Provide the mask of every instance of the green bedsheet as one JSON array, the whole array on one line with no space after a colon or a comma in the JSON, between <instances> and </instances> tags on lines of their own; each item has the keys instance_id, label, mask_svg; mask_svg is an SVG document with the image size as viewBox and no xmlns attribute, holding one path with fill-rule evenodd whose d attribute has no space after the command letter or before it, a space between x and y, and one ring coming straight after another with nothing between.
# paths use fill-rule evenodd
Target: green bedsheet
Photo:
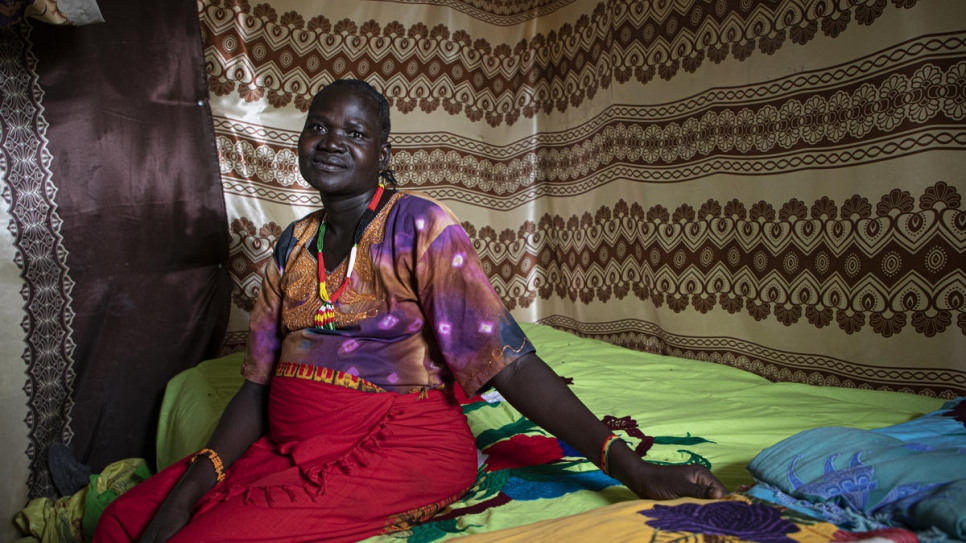
<instances>
[{"instance_id":1,"label":"green bedsheet","mask_svg":"<svg viewBox=\"0 0 966 543\"><path fill-rule=\"evenodd\" d=\"M706 462L729 489L754 482L746 467L759 451L801 431L826 425L870 429L901 423L940 407L942 400L908 394L771 382L754 374L718 364L642 353L575 336L542 325L521 324L542 358L570 383L573 391L600 417L610 422L633 446L641 432L655 439L646 457L653 461L674 463ZM467 417L484 454L491 453L490 463L502 462L507 468L494 471L481 470L480 487L440 516L441 520L416 529L411 541L431 541L460 533L476 533L577 513L634 497L624 488L611 485L591 464L571 455L565 444L550 465L532 465L546 460L548 438L497 396L486 395L491 401L467 405ZM243 379L239 374L241 354L201 363L170 381L162 407L157 446L159 469L200 448L212 431L219 414ZM510 439L516 434L530 435L535 446L518 448L527 438ZM381 539L399 539L399 534Z\"/></svg>"}]
</instances>

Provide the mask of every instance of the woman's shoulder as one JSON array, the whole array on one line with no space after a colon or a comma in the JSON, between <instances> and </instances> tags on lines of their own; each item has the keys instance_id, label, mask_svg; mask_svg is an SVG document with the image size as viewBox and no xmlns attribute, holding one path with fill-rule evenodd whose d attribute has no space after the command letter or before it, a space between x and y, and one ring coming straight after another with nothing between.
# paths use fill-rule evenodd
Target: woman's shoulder
<instances>
[{"instance_id":1,"label":"woman's shoulder","mask_svg":"<svg viewBox=\"0 0 966 543\"><path fill-rule=\"evenodd\" d=\"M311 237L318 229L323 212L322 210L315 210L302 217L290 223L283 231L277 240L273 252L273 256L276 263L280 268L284 267L284 263L288 261L288 256L296 244L303 240L306 236Z\"/></svg>"},{"instance_id":2,"label":"woman's shoulder","mask_svg":"<svg viewBox=\"0 0 966 543\"><path fill-rule=\"evenodd\" d=\"M436 222L447 222L459 224L459 220L455 214L446 205L432 197L424 193L405 190L400 190L400 197L396 205L397 212L401 214L413 215L431 218Z\"/></svg>"}]
</instances>

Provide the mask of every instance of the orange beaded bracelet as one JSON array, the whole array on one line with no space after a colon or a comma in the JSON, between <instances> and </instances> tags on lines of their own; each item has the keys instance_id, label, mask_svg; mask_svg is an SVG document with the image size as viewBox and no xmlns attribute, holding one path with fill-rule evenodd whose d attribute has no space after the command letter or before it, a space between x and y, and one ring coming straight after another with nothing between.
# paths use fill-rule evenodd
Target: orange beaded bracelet
<instances>
[{"instance_id":1,"label":"orange beaded bracelet","mask_svg":"<svg viewBox=\"0 0 966 543\"><path fill-rule=\"evenodd\" d=\"M226 478L223 461L217 452L209 448L204 448L195 453L190 463L194 463L197 458L203 456L207 457L211 461L216 473L216 484L221 482Z\"/></svg>"}]
</instances>

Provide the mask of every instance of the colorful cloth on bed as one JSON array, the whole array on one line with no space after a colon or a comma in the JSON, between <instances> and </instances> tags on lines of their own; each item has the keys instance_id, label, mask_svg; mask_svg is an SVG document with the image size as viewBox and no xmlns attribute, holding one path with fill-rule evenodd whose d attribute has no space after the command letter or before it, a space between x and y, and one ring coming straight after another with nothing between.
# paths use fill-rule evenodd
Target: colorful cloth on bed
<instances>
[{"instance_id":1,"label":"colorful cloth on bed","mask_svg":"<svg viewBox=\"0 0 966 543\"><path fill-rule=\"evenodd\" d=\"M521 327L560 376L589 407L624 440L651 462L674 464L700 463L711 467L730 489L754 482L744 466L761 450L804 429L853 421L867 429L885 426L937 409L943 401L907 394L770 382L754 374L723 365L633 351L576 336L545 326L522 323ZM580 514L637 499L630 490L605 475L566 444L542 431L503 400L495 390L464 400L468 421L476 437L483 464L477 483L465 497L441 511L431 521L413 528L408 539L401 535L372 537L365 543L422 543L463 540L471 535ZM594 541L593 537L557 531L553 535L563 541ZM680 539L694 543L732 541L731 537L705 536ZM897 536L899 541L916 541L909 531L895 529L878 537ZM635 536L624 541L650 541ZM600 541L619 541L608 536Z\"/></svg>"},{"instance_id":2,"label":"colorful cloth on bed","mask_svg":"<svg viewBox=\"0 0 966 543\"><path fill-rule=\"evenodd\" d=\"M438 391L408 394L364 392L305 378L277 374L271 385L269 403L270 435L259 440L227 470L225 479L196 504L190 523L172 538L169 543L239 543L249 541L324 542L353 542L376 534L406 530L459 498L471 487L477 475L477 457L473 438L460 407L451 395ZM94 543L135 541L190 463L187 457L122 495L107 508L98 525Z\"/></svg>"},{"instance_id":3,"label":"colorful cloth on bed","mask_svg":"<svg viewBox=\"0 0 966 543\"><path fill-rule=\"evenodd\" d=\"M908 532L898 531L894 533L856 534L844 532L833 524L801 516L788 509L753 502L739 495L732 495L722 500L701 500L689 498L666 501L634 500L597 509L577 515L543 521L529 525L461 538L460 543L583 543L588 541L669 543L690 542L822 543L833 541L848 541L876 537L876 541L910 541Z\"/></svg>"},{"instance_id":4,"label":"colorful cloth on bed","mask_svg":"<svg viewBox=\"0 0 966 543\"><path fill-rule=\"evenodd\" d=\"M790 507L850 529L869 529L888 526L901 526L921 531L923 539L943 538L934 531L939 529L949 538L966 539L966 400L959 398L945 403L940 409L908 422L872 431L837 427L827 427L804 431L762 451L748 466L759 482L750 492L752 496Z\"/></svg>"},{"instance_id":5,"label":"colorful cloth on bed","mask_svg":"<svg viewBox=\"0 0 966 543\"><path fill-rule=\"evenodd\" d=\"M315 212L292 224L278 243L277 266L269 265L250 320L250 333L243 373L249 380L266 384L274 371L275 362L308 363L357 376L390 391L406 393L414 389L445 387L455 381L472 395L510 362L534 349L491 286L470 239L453 215L429 198L398 192L373 220L359 244L358 257L348 286L336 304L336 332L316 331L313 320L321 303L319 299L315 242L323 212ZM334 292L343 280L348 263L344 261L327 278L328 292Z\"/></svg>"},{"instance_id":6,"label":"colorful cloth on bed","mask_svg":"<svg viewBox=\"0 0 966 543\"><path fill-rule=\"evenodd\" d=\"M474 431L481 464L476 483L462 499L441 511L428 522L411 528L408 539L410 543L429 543L455 536L487 529L489 521L505 514L514 521L508 525L579 513L586 510L636 498L632 492L615 479L602 473L597 467L566 443L547 433L508 405L496 390L469 398L458 395ZM632 417L605 415L602 420L642 456L655 446L663 451L659 458L651 461L664 464L709 464L706 459L688 449L709 441L689 434L677 436L646 436ZM368 542L399 541L401 537L379 537ZM508 526L504 518L495 526Z\"/></svg>"}]
</instances>

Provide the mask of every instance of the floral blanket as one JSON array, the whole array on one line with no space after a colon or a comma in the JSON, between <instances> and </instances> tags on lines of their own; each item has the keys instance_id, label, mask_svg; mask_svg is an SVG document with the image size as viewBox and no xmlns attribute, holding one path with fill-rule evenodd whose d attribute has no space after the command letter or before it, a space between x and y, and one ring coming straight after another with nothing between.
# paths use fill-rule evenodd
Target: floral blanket
<instances>
[{"instance_id":1,"label":"floral blanket","mask_svg":"<svg viewBox=\"0 0 966 543\"><path fill-rule=\"evenodd\" d=\"M829 523L802 516L790 510L754 502L741 496L733 495L721 500L706 500L684 499L658 502L646 500L636 500L612 505L581 514L459 539L461 543L583 543L587 541L671 543L699 542L730 543L754 542L767 543L799 543L874 540L879 543L915 541L915 536L908 531L893 529L862 533L846 532Z\"/></svg>"},{"instance_id":2,"label":"floral blanket","mask_svg":"<svg viewBox=\"0 0 966 543\"><path fill-rule=\"evenodd\" d=\"M412 526L402 533L368 539L366 543L387 543L394 540L412 543L430 543L458 536L467 543L580 543L597 540L613 542L803 543L839 541L917 542L916 534L904 529L843 529L831 522L776 503L749 497L739 491L719 500L682 499L666 501L638 500L615 480L602 473L566 443L548 435L507 405L496 391L472 398L464 398L464 409L476 433L481 465L476 484L469 494L424 524ZM647 436L633 416L604 415L602 419L651 462L666 464L713 464L701 454L716 442L692 434ZM489 531L506 525L512 528Z\"/></svg>"},{"instance_id":3,"label":"floral blanket","mask_svg":"<svg viewBox=\"0 0 966 543\"><path fill-rule=\"evenodd\" d=\"M871 529L895 526L910 528L920 533L920 539L966 539L966 399L958 398L946 403L939 409L908 422L873 430L838 427L825 427L804 431L762 451L749 465L749 469L759 482L750 492L752 496L779 504L851 529Z\"/></svg>"}]
</instances>

